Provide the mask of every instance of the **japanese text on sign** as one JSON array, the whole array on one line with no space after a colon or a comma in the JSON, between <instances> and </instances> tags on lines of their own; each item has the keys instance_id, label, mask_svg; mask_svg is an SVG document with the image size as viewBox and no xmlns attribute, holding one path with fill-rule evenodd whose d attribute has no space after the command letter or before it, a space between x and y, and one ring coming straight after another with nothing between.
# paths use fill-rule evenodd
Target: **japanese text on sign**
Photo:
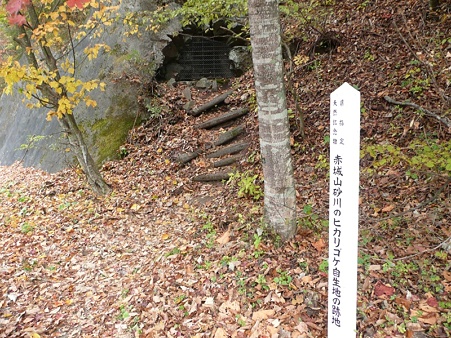
<instances>
[{"instance_id":1,"label":"japanese text on sign","mask_svg":"<svg viewBox=\"0 0 451 338\"><path fill-rule=\"evenodd\" d=\"M345 338L350 337L355 337L356 318L357 282L358 224L359 153L360 141L360 93L348 84L346 82L331 94L330 109L330 174L329 207L329 289L328 336Z\"/></svg>"}]
</instances>

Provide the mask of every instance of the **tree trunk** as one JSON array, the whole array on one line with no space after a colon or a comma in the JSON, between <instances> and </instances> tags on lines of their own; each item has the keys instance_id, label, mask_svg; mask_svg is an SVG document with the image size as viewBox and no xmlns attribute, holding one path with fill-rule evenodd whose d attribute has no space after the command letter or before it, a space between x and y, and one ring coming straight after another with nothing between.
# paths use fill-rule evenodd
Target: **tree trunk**
<instances>
[{"instance_id":1,"label":"tree trunk","mask_svg":"<svg viewBox=\"0 0 451 338\"><path fill-rule=\"evenodd\" d=\"M290 239L296 234L296 203L295 186L289 139L289 127L283 73L283 67L279 11L278 6L278 0L249 0L248 4L254 74L258 108L258 113L260 144L264 178L264 202L265 222L285 241Z\"/></svg>"},{"instance_id":2,"label":"tree trunk","mask_svg":"<svg viewBox=\"0 0 451 338\"><path fill-rule=\"evenodd\" d=\"M97 194L102 195L109 193L112 189L104 180L91 156L82 134L77 124L73 114L66 114L57 119L67 135L72 153L73 152L86 176L88 183L93 191ZM31 41L24 26L19 26L20 36L13 39L24 49L29 65L39 69L39 66L36 55L37 51L33 49ZM56 81L61 78L57 64L57 60L54 56L51 50L46 44L45 37L39 44L43 58L48 69L54 72ZM48 101L48 105L57 111L59 100L62 94L57 93L47 82L36 86L42 93L44 98ZM38 15L32 2L28 9L33 28L40 26Z\"/></svg>"},{"instance_id":3,"label":"tree trunk","mask_svg":"<svg viewBox=\"0 0 451 338\"><path fill-rule=\"evenodd\" d=\"M74 118L73 114L65 114L58 121L67 135L69 141L70 147L73 152L86 176L88 183L93 191L97 194L102 195L109 193L111 191L111 187L105 182L98 169L97 166L91 156L82 134Z\"/></svg>"}]
</instances>

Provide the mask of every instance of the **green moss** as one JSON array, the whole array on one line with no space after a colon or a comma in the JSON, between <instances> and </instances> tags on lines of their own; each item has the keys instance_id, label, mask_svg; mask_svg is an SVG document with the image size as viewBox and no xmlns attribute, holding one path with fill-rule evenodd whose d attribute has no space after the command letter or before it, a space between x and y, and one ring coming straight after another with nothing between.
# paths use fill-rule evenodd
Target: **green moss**
<instances>
[{"instance_id":1,"label":"green moss","mask_svg":"<svg viewBox=\"0 0 451 338\"><path fill-rule=\"evenodd\" d=\"M126 139L129 131L133 126L135 122L135 117L131 116L119 116L106 119L98 120L92 125L91 130L94 136L92 149L96 152L96 162L100 164L108 160L119 158L119 155L117 151Z\"/></svg>"}]
</instances>

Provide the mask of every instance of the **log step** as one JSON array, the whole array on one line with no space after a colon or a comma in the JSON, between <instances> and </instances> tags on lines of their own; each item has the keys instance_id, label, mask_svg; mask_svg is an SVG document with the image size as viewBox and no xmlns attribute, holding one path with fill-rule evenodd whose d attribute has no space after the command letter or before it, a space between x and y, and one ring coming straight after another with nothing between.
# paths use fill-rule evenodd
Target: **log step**
<instances>
[{"instance_id":1,"label":"log step","mask_svg":"<svg viewBox=\"0 0 451 338\"><path fill-rule=\"evenodd\" d=\"M232 172L226 171L219 171L221 172L204 174L193 177L193 181L200 182L219 181L228 180Z\"/></svg>"},{"instance_id":2,"label":"log step","mask_svg":"<svg viewBox=\"0 0 451 338\"><path fill-rule=\"evenodd\" d=\"M249 110L246 108L239 108L241 109L232 110L224 114L214 118L208 120L195 126L196 129L208 129L229 121L230 121L247 114Z\"/></svg>"},{"instance_id":3,"label":"log step","mask_svg":"<svg viewBox=\"0 0 451 338\"><path fill-rule=\"evenodd\" d=\"M210 109L226 100L229 95L234 91L231 90L214 98L210 101L204 104L199 107L196 107L187 113L193 116L196 117L200 115L204 112Z\"/></svg>"}]
</instances>

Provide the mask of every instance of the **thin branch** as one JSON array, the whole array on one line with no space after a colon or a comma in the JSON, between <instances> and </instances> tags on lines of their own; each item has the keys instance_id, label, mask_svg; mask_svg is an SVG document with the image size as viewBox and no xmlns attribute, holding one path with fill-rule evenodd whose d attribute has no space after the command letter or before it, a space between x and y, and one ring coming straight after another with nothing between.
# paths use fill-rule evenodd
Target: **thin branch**
<instances>
[{"instance_id":1,"label":"thin branch","mask_svg":"<svg viewBox=\"0 0 451 338\"><path fill-rule=\"evenodd\" d=\"M424 113L429 116L433 117L439 121L444 124L449 128L451 128L451 121L449 118L441 116L416 104L409 101L402 101L404 102L397 101L388 96L385 96L384 99L388 102L392 104L404 106L410 106Z\"/></svg>"},{"instance_id":2,"label":"thin branch","mask_svg":"<svg viewBox=\"0 0 451 338\"><path fill-rule=\"evenodd\" d=\"M67 27L71 49L73 60L73 66L74 72L75 74L76 64L75 47L74 48L73 40L71 32L70 25L71 24L67 23Z\"/></svg>"},{"instance_id":3,"label":"thin branch","mask_svg":"<svg viewBox=\"0 0 451 338\"><path fill-rule=\"evenodd\" d=\"M441 247L445 246L445 243L451 240L451 236L434 247L424 250L415 254L413 254L406 256L394 259L392 260L395 261L404 260L412 258L418 256L422 255L422 254L434 251L440 248Z\"/></svg>"},{"instance_id":4,"label":"thin branch","mask_svg":"<svg viewBox=\"0 0 451 338\"><path fill-rule=\"evenodd\" d=\"M232 34L230 37L233 38L239 39L247 43L249 43L249 39L248 38L244 38L238 34L234 32L226 27L222 26L220 26L220 29L222 29Z\"/></svg>"}]
</instances>

